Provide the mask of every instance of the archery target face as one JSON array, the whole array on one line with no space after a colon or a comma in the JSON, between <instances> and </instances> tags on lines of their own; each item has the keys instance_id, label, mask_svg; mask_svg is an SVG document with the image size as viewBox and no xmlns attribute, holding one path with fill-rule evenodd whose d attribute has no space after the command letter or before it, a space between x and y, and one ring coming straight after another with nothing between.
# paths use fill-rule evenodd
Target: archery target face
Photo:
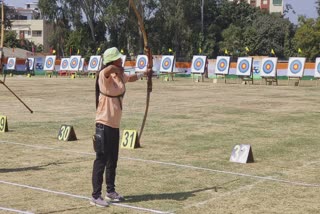
<instances>
[{"instance_id":1,"label":"archery target face","mask_svg":"<svg viewBox=\"0 0 320 214\"><path fill-rule=\"evenodd\" d=\"M148 59L146 55L138 55L136 63L136 66L135 71L138 72L145 72L147 69Z\"/></svg>"},{"instance_id":2,"label":"archery target face","mask_svg":"<svg viewBox=\"0 0 320 214\"><path fill-rule=\"evenodd\" d=\"M276 75L277 69L277 58L275 57L267 57L269 58L265 58L262 60L261 71L260 76L273 77L277 76Z\"/></svg>"},{"instance_id":3,"label":"archery target face","mask_svg":"<svg viewBox=\"0 0 320 214\"><path fill-rule=\"evenodd\" d=\"M81 61L81 56L71 56L70 58L69 67L69 71L78 71L80 67Z\"/></svg>"},{"instance_id":4,"label":"archery target face","mask_svg":"<svg viewBox=\"0 0 320 214\"><path fill-rule=\"evenodd\" d=\"M16 60L16 58L8 58L7 65L7 70L15 70Z\"/></svg>"},{"instance_id":5,"label":"archery target face","mask_svg":"<svg viewBox=\"0 0 320 214\"><path fill-rule=\"evenodd\" d=\"M50 56L46 56L44 67L44 70L47 71L53 71L55 67L55 64L56 56L54 55Z\"/></svg>"},{"instance_id":6,"label":"archery target face","mask_svg":"<svg viewBox=\"0 0 320 214\"><path fill-rule=\"evenodd\" d=\"M205 72L206 60L206 56L193 56L193 58L191 68L191 73L203 73Z\"/></svg>"},{"instance_id":7,"label":"archery target face","mask_svg":"<svg viewBox=\"0 0 320 214\"><path fill-rule=\"evenodd\" d=\"M168 55L163 55L161 61L160 72L172 72L174 61L174 56Z\"/></svg>"},{"instance_id":8,"label":"archery target face","mask_svg":"<svg viewBox=\"0 0 320 214\"><path fill-rule=\"evenodd\" d=\"M252 58L250 57L239 57L237 63L236 75L243 76L249 76L251 75L252 65Z\"/></svg>"},{"instance_id":9,"label":"archery target face","mask_svg":"<svg viewBox=\"0 0 320 214\"><path fill-rule=\"evenodd\" d=\"M34 58L28 58L29 62L29 69L32 70L34 69Z\"/></svg>"},{"instance_id":10,"label":"archery target face","mask_svg":"<svg viewBox=\"0 0 320 214\"><path fill-rule=\"evenodd\" d=\"M81 58L80 63L79 71L83 71L84 65L84 63L85 59L83 58Z\"/></svg>"},{"instance_id":11,"label":"archery target face","mask_svg":"<svg viewBox=\"0 0 320 214\"><path fill-rule=\"evenodd\" d=\"M229 70L230 61L230 57L226 56L227 57L223 56L218 56L216 62L215 69L215 73L218 74L228 74Z\"/></svg>"},{"instance_id":12,"label":"archery target face","mask_svg":"<svg viewBox=\"0 0 320 214\"><path fill-rule=\"evenodd\" d=\"M99 55L95 56L91 56L89 61L88 70L89 71L99 71L101 66L101 56L97 56Z\"/></svg>"},{"instance_id":13,"label":"archery target face","mask_svg":"<svg viewBox=\"0 0 320 214\"><path fill-rule=\"evenodd\" d=\"M291 77L302 77L303 75L305 62L306 58L300 57L291 57L289 58L288 69L288 76Z\"/></svg>"},{"instance_id":14,"label":"archery target face","mask_svg":"<svg viewBox=\"0 0 320 214\"><path fill-rule=\"evenodd\" d=\"M65 71L69 69L69 58L62 58L61 61L60 66L60 70L64 70Z\"/></svg>"},{"instance_id":15,"label":"archery target face","mask_svg":"<svg viewBox=\"0 0 320 214\"><path fill-rule=\"evenodd\" d=\"M317 59L316 57L315 68L314 77L315 77L319 78L320 76L320 57L318 57Z\"/></svg>"}]
</instances>

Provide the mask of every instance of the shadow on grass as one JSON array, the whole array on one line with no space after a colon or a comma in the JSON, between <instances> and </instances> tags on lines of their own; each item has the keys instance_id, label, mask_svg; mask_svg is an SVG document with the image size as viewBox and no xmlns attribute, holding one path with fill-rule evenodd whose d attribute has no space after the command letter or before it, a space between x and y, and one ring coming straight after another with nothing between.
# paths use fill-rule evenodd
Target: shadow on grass
<instances>
[{"instance_id":1,"label":"shadow on grass","mask_svg":"<svg viewBox=\"0 0 320 214\"><path fill-rule=\"evenodd\" d=\"M222 189L225 187L221 187L228 184L239 180L240 179L235 179L213 187L205 188L200 189L186 192L167 193L157 194L134 195L125 196L126 202L139 202L143 201L160 200L171 200L182 201L188 199L188 198L196 196L195 193L211 190L213 190L218 193L218 189Z\"/></svg>"},{"instance_id":2,"label":"shadow on grass","mask_svg":"<svg viewBox=\"0 0 320 214\"><path fill-rule=\"evenodd\" d=\"M77 207L71 208L60 210L50 211L44 212L40 212L37 214L48 214L57 213L61 213L69 211L76 211L76 213L84 213L79 210L86 208L87 209L88 207L92 207L92 205L88 205L88 206Z\"/></svg>"},{"instance_id":3,"label":"shadow on grass","mask_svg":"<svg viewBox=\"0 0 320 214\"><path fill-rule=\"evenodd\" d=\"M52 162L54 163L49 163L44 165L36 166L27 167L17 168L7 168L9 169L4 168L0 168L0 173L4 173L17 172L28 171L35 170L33 171L42 170L46 167L53 165L59 165L67 163L68 162L61 163L63 162Z\"/></svg>"}]
</instances>

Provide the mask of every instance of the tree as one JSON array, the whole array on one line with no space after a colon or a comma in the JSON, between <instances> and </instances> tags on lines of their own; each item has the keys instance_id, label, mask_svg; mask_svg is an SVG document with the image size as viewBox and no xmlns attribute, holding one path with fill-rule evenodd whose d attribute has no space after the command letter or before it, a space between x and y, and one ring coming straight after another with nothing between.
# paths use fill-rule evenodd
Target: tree
<instances>
[{"instance_id":1,"label":"tree","mask_svg":"<svg viewBox=\"0 0 320 214\"><path fill-rule=\"evenodd\" d=\"M302 53L298 55L303 56L309 58L307 59L313 60L318 56L320 55L319 45L320 43L320 21L318 18L317 20L310 18L305 18L304 16L300 16L298 20L298 24L299 26L296 32L293 40L295 48L295 50L301 49Z\"/></svg>"}]
</instances>

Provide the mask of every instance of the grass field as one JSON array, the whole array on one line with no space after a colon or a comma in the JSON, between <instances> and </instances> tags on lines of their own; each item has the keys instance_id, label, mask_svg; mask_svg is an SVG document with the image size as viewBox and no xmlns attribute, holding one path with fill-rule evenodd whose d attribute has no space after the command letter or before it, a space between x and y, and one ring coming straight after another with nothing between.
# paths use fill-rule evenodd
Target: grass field
<instances>
[{"instance_id":1,"label":"grass field","mask_svg":"<svg viewBox=\"0 0 320 214\"><path fill-rule=\"evenodd\" d=\"M127 199L124 203L111 205L107 208L99 208L89 205L88 199L91 194L91 175L94 156L91 139L94 129L95 106L94 93L94 79L86 78L71 79L67 78L25 77L7 77L6 84L35 112L31 114L4 86L0 84L0 114L7 116L9 132L0 133L0 213L22 212L29 213L188 213L320 213L320 131L320 87L271 86L213 83L208 79L198 84L187 78L182 78L167 82L154 79L148 118L142 138L142 147L134 150L121 149L116 181L117 191L124 195ZM146 80L127 84L121 130L140 128L145 106ZM229 161L233 147L239 144L251 144L255 163L242 164ZM78 141L57 141L58 130L62 124L73 125Z\"/></svg>"}]
</instances>

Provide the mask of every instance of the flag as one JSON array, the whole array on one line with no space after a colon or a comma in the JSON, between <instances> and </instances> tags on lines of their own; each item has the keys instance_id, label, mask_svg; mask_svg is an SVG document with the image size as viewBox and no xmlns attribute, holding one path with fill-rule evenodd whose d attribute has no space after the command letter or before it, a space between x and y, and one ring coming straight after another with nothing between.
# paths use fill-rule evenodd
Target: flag
<instances>
[{"instance_id":1,"label":"flag","mask_svg":"<svg viewBox=\"0 0 320 214\"><path fill-rule=\"evenodd\" d=\"M246 52L249 52L250 51L248 47L246 46L245 48Z\"/></svg>"},{"instance_id":2,"label":"flag","mask_svg":"<svg viewBox=\"0 0 320 214\"><path fill-rule=\"evenodd\" d=\"M53 49L52 52L52 54L55 54L56 52L57 51Z\"/></svg>"},{"instance_id":3,"label":"flag","mask_svg":"<svg viewBox=\"0 0 320 214\"><path fill-rule=\"evenodd\" d=\"M225 48L224 52L227 56L228 53L228 50L226 49Z\"/></svg>"},{"instance_id":4,"label":"flag","mask_svg":"<svg viewBox=\"0 0 320 214\"><path fill-rule=\"evenodd\" d=\"M271 49L271 54L275 55L275 53L273 49Z\"/></svg>"},{"instance_id":5,"label":"flag","mask_svg":"<svg viewBox=\"0 0 320 214\"><path fill-rule=\"evenodd\" d=\"M298 52L299 54L303 52L302 51L301 48L298 48Z\"/></svg>"},{"instance_id":6,"label":"flag","mask_svg":"<svg viewBox=\"0 0 320 214\"><path fill-rule=\"evenodd\" d=\"M170 47L168 51L169 51L169 53L173 52L173 51Z\"/></svg>"},{"instance_id":7,"label":"flag","mask_svg":"<svg viewBox=\"0 0 320 214\"><path fill-rule=\"evenodd\" d=\"M202 49L200 47L199 49L199 53L202 53Z\"/></svg>"},{"instance_id":8,"label":"flag","mask_svg":"<svg viewBox=\"0 0 320 214\"><path fill-rule=\"evenodd\" d=\"M122 49L120 51L122 55L124 52L124 50Z\"/></svg>"},{"instance_id":9,"label":"flag","mask_svg":"<svg viewBox=\"0 0 320 214\"><path fill-rule=\"evenodd\" d=\"M97 54L99 54L101 49L100 46L97 50Z\"/></svg>"},{"instance_id":10,"label":"flag","mask_svg":"<svg viewBox=\"0 0 320 214\"><path fill-rule=\"evenodd\" d=\"M80 54L80 50L78 48L77 55L79 55Z\"/></svg>"}]
</instances>

